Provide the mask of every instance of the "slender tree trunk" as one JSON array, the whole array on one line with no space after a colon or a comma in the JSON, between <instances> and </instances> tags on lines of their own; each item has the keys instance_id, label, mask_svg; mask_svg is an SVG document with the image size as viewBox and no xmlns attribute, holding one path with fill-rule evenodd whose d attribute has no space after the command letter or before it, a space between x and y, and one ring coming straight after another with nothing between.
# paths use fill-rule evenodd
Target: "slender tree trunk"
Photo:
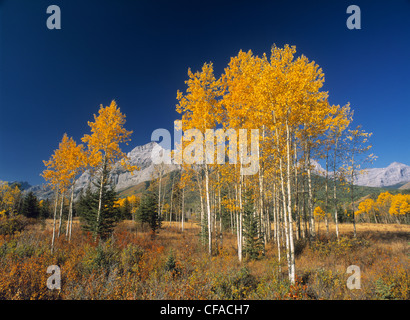
<instances>
[{"instance_id":1,"label":"slender tree trunk","mask_svg":"<svg viewBox=\"0 0 410 320\"><path fill-rule=\"evenodd\" d=\"M274 221L274 236L277 246L278 258L279 272L281 272L281 251L280 234L279 229L280 225L279 218L279 210L277 202L276 182L274 180L273 185L273 207L274 213L273 211Z\"/></svg>"},{"instance_id":2,"label":"slender tree trunk","mask_svg":"<svg viewBox=\"0 0 410 320\"><path fill-rule=\"evenodd\" d=\"M312 185L311 172L310 153L311 151L309 146L306 147L307 155L307 168L308 188L308 208L309 212L310 228L310 237L315 238L315 224L313 212L313 198Z\"/></svg>"},{"instance_id":3,"label":"slender tree trunk","mask_svg":"<svg viewBox=\"0 0 410 320\"><path fill-rule=\"evenodd\" d=\"M352 214L353 230L354 236L356 239L357 234L356 233L356 225L354 209L354 157L352 157L352 163L351 180L351 204Z\"/></svg>"},{"instance_id":4,"label":"slender tree trunk","mask_svg":"<svg viewBox=\"0 0 410 320\"><path fill-rule=\"evenodd\" d=\"M328 192L328 178L329 180L328 173L328 155L329 151L327 147L326 148L326 163L325 182L325 215L326 233L327 237L329 237L329 231L328 212L328 197L329 199Z\"/></svg>"},{"instance_id":5,"label":"slender tree trunk","mask_svg":"<svg viewBox=\"0 0 410 320\"><path fill-rule=\"evenodd\" d=\"M64 194L62 191L61 200L60 211L59 220L58 235L56 236L60 237L61 230L62 224L63 209L64 201Z\"/></svg>"},{"instance_id":6,"label":"slender tree trunk","mask_svg":"<svg viewBox=\"0 0 410 320\"><path fill-rule=\"evenodd\" d=\"M71 239L72 221L73 211L74 193L74 184L75 184L74 182L71 188L70 204L69 207L68 219L66 229L66 239L67 237L69 242Z\"/></svg>"},{"instance_id":7,"label":"slender tree trunk","mask_svg":"<svg viewBox=\"0 0 410 320\"><path fill-rule=\"evenodd\" d=\"M238 259L241 263L242 259L242 249L240 236L239 225L239 212L237 212L236 215L236 229L237 241L238 255Z\"/></svg>"},{"instance_id":8,"label":"slender tree trunk","mask_svg":"<svg viewBox=\"0 0 410 320\"><path fill-rule=\"evenodd\" d=\"M205 225L204 221L205 217L205 213L203 197L202 186L202 178L201 180L198 171L196 171L198 187L200 199L201 209L201 220L200 218L201 224L201 236L203 244L205 245L205 240L204 242L205 236Z\"/></svg>"},{"instance_id":9,"label":"slender tree trunk","mask_svg":"<svg viewBox=\"0 0 410 320\"><path fill-rule=\"evenodd\" d=\"M333 168L333 169L334 188L333 189L334 211L335 227L337 240L339 241L339 230L338 221L337 202L337 184L336 186L337 181L337 177L336 173L337 167L336 169L337 157L338 138L336 135L334 151Z\"/></svg>"},{"instance_id":10,"label":"slender tree trunk","mask_svg":"<svg viewBox=\"0 0 410 320\"><path fill-rule=\"evenodd\" d=\"M378 223L377 216L376 218L376 213L374 209L372 209L374 218L375 219L375 223Z\"/></svg>"},{"instance_id":11,"label":"slender tree trunk","mask_svg":"<svg viewBox=\"0 0 410 320\"><path fill-rule=\"evenodd\" d=\"M283 217L286 247L286 253L288 268L289 279L291 282L291 274L293 270L292 265L291 267L290 245L290 240L288 219L287 210L287 204L286 193L284 183L282 159L282 158L279 154L279 166L280 180L282 196L283 213ZM277 147L278 155L279 153L279 135L278 128L275 128L276 139ZM289 148L287 151L289 152Z\"/></svg>"},{"instance_id":12,"label":"slender tree trunk","mask_svg":"<svg viewBox=\"0 0 410 320\"><path fill-rule=\"evenodd\" d=\"M296 221L297 227L296 238L298 241L301 237L300 215L299 208L299 192L298 177L298 173L297 164L298 166L297 159L297 147L296 142L295 140L294 147L294 176L295 182L294 180L295 196L295 206L297 211L296 214Z\"/></svg>"},{"instance_id":13,"label":"slender tree trunk","mask_svg":"<svg viewBox=\"0 0 410 320\"><path fill-rule=\"evenodd\" d=\"M222 246L223 237L222 224L222 211L221 194L221 190L220 177L220 173L218 170L218 202L219 220L219 234L218 238L220 243L221 248Z\"/></svg>"},{"instance_id":14,"label":"slender tree trunk","mask_svg":"<svg viewBox=\"0 0 410 320\"><path fill-rule=\"evenodd\" d=\"M289 230L289 263L290 267L289 274L289 278L292 284L296 283L295 282L295 262L294 251L293 228L292 208L291 193L291 170L290 165L291 161L290 138L290 131L288 123L286 123L287 139L287 194L288 198L287 205L288 216Z\"/></svg>"},{"instance_id":15,"label":"slender tree trunk","mask_svg":"<svg viewBox=\"0 0 410 320\"><path fill-rule=\"evenodd\" d=\"M209 256L212 256L212 223L211 219L212 219L210 204L209 191L209 177L208 166L209 165L205 164L205 184L206 200L208 223L208 250Z\"/></svg>"},{"instance_id":16,"label":"slender tree trunk","mask_svg":"<svg viewBox=\"0 0 410 320\"><path fill-rule=\"evenodd\" d=\"M57 211L58 203L59 193L59 189L57 185L55 195L55 202L53 218L53 230L52 237L51 250L51 254L53 254L54 250L55 235L56 223Z\"/></svg>"},{"instance_id":17,"label":"slender tree trunk","mask_svg":"<svg viewBox=\"0 0 410 320\"><path fill-rule=\"evenodd\" d=\"M259 183L259 220L258 237L261 238L261 233L263 233L263 254L265 254L265 249L267 241L267 229L266 224L267 226L266 220L264 216L264 164L262 151L258 147L258 151L259 167L258 173ZM263 126L262 131L262 140L266 139L265 138L265 126Z\"/></svg>"},{"instance_id":18,"label":"slender tree trunk","mask_svg":"<svg viewBox=\"0 0 410 320\"><path fill-rule=\"evenodd\" d=\"M174 184L174 180L175 176L173 176L172 183L171 191L170 202L170 207L169 226L171 227L172 218L173 204L173 196Z\"/></svg>"},{"instance_id":19,"label":"slender tree trunk","mask_svg":"<svg viewBox=\"0 0 410 320\"><path fill-rule=\"evenodd\" d=\"M182 205L181 212L182 210L181 214L182 216L181 223L181 227L183 233L184 231L184 227L185 217L185 213L184 209L185 211L184 205L185 201L184 196L184 188L182 188Z\"/></svg>"},{"instance_id":20,"label":"slender tree trunk","mask_svg":"<svg viewBox=\"0 0 410 320\"><path fill-rule=\"evenodd\" d=\"M271 241L271 224L270 217L269 208L267 208L265 209L266 221L266 235L267 233L266 240L267 242Z\"/></svg>"},{"instance_id":21,"label":"slender tree trunk","mask_svg":"<svg viewBox=\"0 0 410 320\"><path fill-rule=\"evenodd\" d=\"M307 207L307 200L306 202L307 196L307 185L306 187L307 181L306 176L303 180L303 220L304 232L303 232L305 240L306 238L310 240L309 230L308 226ZM307 172L306 168L305 166L304 170L305 174Z\"/></svg>"},{"instance_id":22,"label":"slender tree trunk","mask_svg":"<svg viewBox=\"0 0 410 320\"><path fill-rule=\"evenodd\" d=\"M159 175L158 192L158 216L160 222L161 220L161 195L162 177L162 164L160 164L159 171Z\"/></svg>"},{"instance_id":23,"label":"slender tree trunk","mask_svg":"<svg viewBox=\"0 0 410 320\"><path fill-rule=\"evenodd\" d=\"M272 189L273 187L272 194L273 194L272 199L273 218L274 229L273 234L274 241L278 240L277 239L276 234L277 236L277 214L276 216L277 210L276 191L276 186L275 177L273 177L274 182L273 180Z\"/></svg>"},{"instance_id":24,"label":"slender tree trunk","mask_svg":"<svg viewBox=\"0 0 410 320\"><path fill-rule=\"evenodd\" d=\"M96 242L98 234L100 223L100 219L102 207L102 198L104 182L106 172L106 163L107 159L105 154L104 156L103 165L100 180L99 198L99 202L96 220L96 230L94 230L94 239Z\"/></svg>"},{"instance_id":25,"label":"slender tree trunk","mask_svg":"<svg viewBox=\"0 0 410 320\"><path fill-rule=\"evenodd\" d=\"M263 170L263 166L261 166L259 172L258 177L259 175L259 207L260 205L259 212L259 219L260 225L258 229L258 236L260 239L262 231L263 233L263 237L264 241L263 246L263 251L265 254L265 248L267 241L267 233L266 222L264 216L264 201L263 197L264 197L263 183L264 177Z\"/></svg>"},{"instance_id":26,"label":"slender tree trunk","mask_svg":"<svg viewBox=\"0 0 410 320\"><path fill-rule=\"evenodd\" d=\"M233 214L231 207L230 210L230 228L232 235L234 230Z\"/></svg>"},{"instance_id":27,"label":"slender tree trunk","mask_svg":"<svg viewBox=\"0 0 410 320\"><path fill-rule=\"evenodd\" d=\"M236 203L240 202L239 203L239 211L237 214L237 226L236 224L237 230L237 236L238 254L238 258L241 263L242 261L243 256L242 251L242 178L240 175L239 179L239 183L236 189L237 191Z\"/></svg>"}]
</instances>

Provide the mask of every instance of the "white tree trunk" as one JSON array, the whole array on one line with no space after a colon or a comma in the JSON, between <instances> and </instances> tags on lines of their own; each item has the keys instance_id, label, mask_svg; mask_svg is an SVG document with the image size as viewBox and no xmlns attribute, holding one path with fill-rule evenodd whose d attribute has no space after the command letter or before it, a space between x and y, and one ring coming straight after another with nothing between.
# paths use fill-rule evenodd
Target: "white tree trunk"
<instances>
[{"instance_id":1,"label":"white tree trunk","mask_svg":"<svg viewBox=\"0 0 410 320\"><path fill-rule=\"evenodd\" d=\"M71 239L72 221L73 211L74 193L74 183L73 183L71 188L71 192L70 201L68 218L67 222L66 231L66 239L67 237L69 242Z\"/></svg>"},{"instance_id":2,"label":"white tree trunk","mask_svg":"<svg viewBox=\"0 0 410 320\"><path fill-rule=\"evenodd\" d=\"M294 251L293 228L292 208L291 195L291 171L290 164L291 160L290 149L290 132L288 123L286 123L287 137L287 194L288 198L287 205L288 216L289 232L289 264L290 268L289 273L289 278L292 284L296 283L295 282L295 262Z\"/></svg>"},{"instance_id":3,"label":"white tree trunk","mask_svg":"<svg viewBox=\"0 0 410 320\"><path fill-rule=\"evenodd\" d=\"M181 210L182 210L181 214L182 214L181 228L182 232L184 232L184 228L185 216L184 201L185 203L184 198L184 187L182 190L182 206Z\"/></svg>"},{"instance_id":4,"label":"white tree trunk","mask_svg":"<svg viewBox=\"0 0 410 320\"><path fill-rule=\"evenodd\" d=\"M336 166L337 160L337 153L338 141L338 137L336 137L335 142L334 157L333 161L334 160L333 166L334 166L333 170L334 186L334 195L333 193L334 199L334 210L335 226L337 239L339 242L339 228L338 224L337 205L337 188L336 184L337 180L336 170L337 170Z\"/></svg>"},{"instance_id":5,"label":"white tree trunk","mask_svg":"<svg viewBox=\"0 0 410 320\"><path fill-rule=\"evenodd\" d=\"M310 227L309 231L310 233L310 237L314 238L315 236L315 224L313 212L313 198L312 183L311 174L310 151L310 147L306 146L307 163L307 167L308 187L308 207L309 215Z\"/></svg>"},{"instance_id":6,"label":"white tree trunk","mask_svg":"<svg viewBox=\"0 0 410 320\"><path fill-rule=\"evenodd\" d=\"M64 201L64 194L62 191L61 198L60 213L59 218L59 220L58 235L56 236L60 237L61 230L62 224L63 207Z\"/></svg>"},{"instance_id":7,"label":"white tree trunk","mask_svg":"<svg viewBox=\"0 0 410 320\"><path fill-rule=\"evenodd\" d=\"M207 215L208 219L207 223L208 227L208 250L209 256L212 256L212 223L211 219L212 219L210 204L209 191L209 177L208 166L209 165L205 164L205 189L206 197Z\"/></svg>"},{"instance_id":8,"label":"white tree trunk","mask_svg":"<svg viewBox=\"0 0 410 320\"><path fill-rule=\"evenodd\" d=\"M54 250L55 234L56 224L57 210L58 204L59 192L58 194L59 189L57 185L55 195L55 202L53 218L53 230L52 237L51 250L51 254L53 254Z\"/></svg>"}]
</instances>

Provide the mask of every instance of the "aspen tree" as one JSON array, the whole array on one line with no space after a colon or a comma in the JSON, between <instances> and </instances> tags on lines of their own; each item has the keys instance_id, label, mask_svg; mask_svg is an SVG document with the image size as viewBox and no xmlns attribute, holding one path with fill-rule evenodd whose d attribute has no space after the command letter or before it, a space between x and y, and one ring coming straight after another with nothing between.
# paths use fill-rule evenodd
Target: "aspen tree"
<instances>
[{"instance_id":1,"label":"aspen tree","mask_svg":"<svg viewBox=\"0 0 410 320\"><path fill-rule=\"evenodd\" d=\"M254 56L251 51L246 52L240 51L237 56L232 57L224 73L221 77L221 106L222 124L225 129L234 129L238 131L241 129L259 129L258 123L263 115L258 111L259 105L257 98L257 87L263 64L263 60ZM243 214L242 196L247 191L243 189L245 177L241 175L240 166L236 165L233 171L237 174L234 179L235 185L236 200L239 205L237 220L237 229L238 259L242 262L243 230L242 232ZM260 199L259 210L263 210L263 172L259 166L258 174L260 178L260 186L259 193ZM242 165L244 155L240 150L237 161ZM237 140L238 146L244 145L244 141Z\"/></svg>"},{"instance_id":2,"label":"aspen tree","mask_svg":"<svg viewBox=\"0 0 410 320\"><path fill-rule=\"evenodd\" d=\"M348 129L346 140L348 147L347 151L348 163L346 166L346 171L348 175L348 179L350 187L351 205L352 214L353 232L355 237L357 236L356 227L356 221L354 213L355 212L354 201L354 184L358 173L360 172L361 164L367 162L372 162L376 157L372 154L364 158L360 156L364 154L372 147L369 143L369 139L372 134L368 133L361 129L360 125L353 129Z\"/></svg>"},{"instance_id":3,"label":"aspen tree","mask_svg":"<svg viewBox=\"0 0 410 320\"><path fill-rule=\"evenodd\" d=\"M127 163L127 155L121 151L120 143L127 143L130 139L132 131L127 131L124 127L127 118L122 114L114 99L109 106L104 107L101 105L97 116L94 113L94 122L87 122L91 130L91 134L85 134L81 141L87 144L88 158L89 160L88 165L96 172L99 182L99 200L96 221L97 230L94 231L94 236L96 240L100 223L101 210L103 205L102 198L104 183L107 179L107 176L119 160L121 160L121 165L131 172L139 168L131 166Z\"/></svg>"},{"instance_id":4,"label":"aspen tree","mask_svg":"<svg viewBox=\"0 0 410 320\"><path fill-rule=\"evenodd\" d=\"M353 113L351 112L349 104L348 104L341 108L338 106L333 106L332 111L331 111L334 118L334 122L330 124L326 133L325 144L329 144L333 148L333 152L329 151L331 159L330 158L331 163L333 179L333 208L335 224L335 230L337 239L339 240L339 228L338 219L337 204L338 206L337 197L338 166L338 162L342 159L341 154L342 151L340 147L341 139L343 133L346 129L352 120Z\"/></svg>"},{"instance_id":5,"label":"aspen tree","mask_svg":"<svg viewBox=\"0 0 410 320\"><path fill-rule=\"evenodd\" d=\"M217 100L218 94L218 84L213 72L213 63L205 63L200 71L193 73L189 68L188 73L189 79L185 82L187 85L186 93L184 94L178 90L177 95L178 104L177 105L177 112L182 113L182 126L185 131L191 129L198 130L203 136L207 129L214 129L218 121L218 104ZM203 169L205 177L205 204L207 215L208 239L208 251L210 257L212 254L212 216L210 200L210 178L209 180L210 168L205 159L203 153L195 156L198 162L203 165L199 166ZM202 150L205 150L205 143L201 137L201 141L199 142L202 146ZM184 152L184 161L186 162L188 154Z\"/></svg>"},{"instance_id":6,"label":"aspen tree","mask_svg":"<svg viewBox=\"0 0 410 320\"><path fill-rule=\"evenodd\" d=\"M62 208L64 201L64 193L69 185L72 174L66 164L64 155L66 146L68 142L68 138L66 134L64 134L63 138L59 145L58 149L54 150L54 152L48 161L43 161L46 168L41 175L51 186L55 191L55 198L53 220L53 229L51 247L51 253L53 254L54 250L54 246L56 231L57 210L59 197L59 193L61 194L60 215L60 224L58 230L58 235L59 235L61 226L62 212Z\"/></svg>"}]
</instances>

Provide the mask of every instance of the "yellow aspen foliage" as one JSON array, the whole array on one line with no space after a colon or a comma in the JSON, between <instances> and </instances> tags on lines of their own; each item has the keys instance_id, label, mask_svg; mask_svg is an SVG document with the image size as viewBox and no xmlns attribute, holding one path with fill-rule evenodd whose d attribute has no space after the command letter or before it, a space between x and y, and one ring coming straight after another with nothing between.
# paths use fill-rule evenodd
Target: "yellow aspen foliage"
<instances>
[{"instance_id":1,"label":"yellow aspen foliage","mask_svg":"<svg viewBox=\"0 0 410 320\"><path fill-rule=\"evenodd\" d=\"M188 73L189 80L185 81L187 85L186 93L184 94L178 90L177 93L177 99L179 102L176 107L176 111L182 114L182 125L184 130L191 129L191 128L198 129L204 134L206 129L215 127L217 120L217 84L213 71L213 63L205 63L202 68L201 72L193 73L189 68Z\"/></svg>"},{"instance_id":2,"label":"yellow aspen foliage","mask_svg":"<svg viewBox=\"0 0 410 320\"><path fill-rule=\"evenodd\" d=\"M131 140L130 137L133 131L127 131L124 127L127 118L122 114L115 101L113 100L109 106L104 107L101 105L97 116L94 113L94 122L87 122L91 129L91 134L86 134L82 139L83 142L87 144L89 155L88 153L89 165L93 168L101 168L104 166L109 170L118 160L122 160L121 164L132 172L138 168L129 165L126 161L127 157L125 153L121 151L120 143L126 143Z\"/></svg>"},{"instance_id":3,"label":"yellow aspen foliage","mask_svg":"<svg viewBox=\"0 0 410 320\"><path fill-rule=\"evenodd\" d=\"M55 150L53 154L49 160L43 162L47 169L43 171L41 175L44 179L50 183L53 188L58 186L61 191L65 190L69 187L71 180L75 174L72 170L72 165L70 162L72 158L70 154L75 143L73 139L68 137L66 133L63 136L62 140L59 144L59 148ZM84 148L81 145L80 149Z\"/></svg>"},{"instance_id":4,"label":"yellow aspen foliage","mask_svg":"<svg viewBox=\"0 0 410 320\"><path fill-rule=\"evenodd\" d=\"M376 203L378 207L389 207L391 203L392 199L393 196L387 191L383 193L380 193L377 199Z\"/></svg>"},{"instance_id":5,"label":"yellow aspen foliage","mask_svg":"<svg viewBox=\"0 0 410 320\"><path fill-rule=\"evenodd\" d=\"M21 197L21 192L18 186L12 187L6 182L1 182L0 180L0 211L4 213L5 214L13 214L18 212L16 212L18 205L19 201Z\"/></svg>"},{"instance_id":6,"label":"yellow aspen foliage","mask_svg":"<svg viewBox=\"0 0 410 320\"><path fill-rule=\"evenodd\" d=\"M54 189L57 185L61 191L64 192L69 186L73 184L81 171L81 170L87 166L87 160L83 145L77 145L72 137L68 137L66 133L65 133L59 145L59 148L54 151L54 153L48 161L43 161L46 168L41 175L44 179L50 183Z\"/></svg>"},{"instance_id":7,"label":"yellow aspen foliage","mask_svg":"<svg viewBox=\"0 0 410 320\"><path fill-rule=\"evenodd\" d=\"M389 210L390 215L404 215L410 213L410 195L397 194L392 197L391 206Z\"/></svg>"},{"instance_id":8,"label":"yellow aspen foliage","mask_svg":"<svg viewBox=\"0 0 410 320\"><path fill-rule=\"evenodd\" d=\"M325 218L326 214L324 210L319 206L317 206L314 210L314 216L319 220L321 220Z\"/></svg>"},{"instance_id":9,"label":"yellow aspen foliage","mask_svg":"<svg viewBox=\"0 0 410 320\"><path fill-rule=\"evenodd\" d=\"M367 199L359 203L358 208L359 209L355 212L356 216L358 214L368 214L372 213L373 209L374 211L376 207L376 204L374 200L372 199Z\"/></svg>"}]
</instances>

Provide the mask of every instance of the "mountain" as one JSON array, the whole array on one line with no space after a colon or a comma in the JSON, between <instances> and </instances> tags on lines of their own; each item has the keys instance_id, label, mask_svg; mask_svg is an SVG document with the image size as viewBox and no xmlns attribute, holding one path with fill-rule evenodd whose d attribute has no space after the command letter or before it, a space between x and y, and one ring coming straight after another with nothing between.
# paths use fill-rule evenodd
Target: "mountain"
<instances>
[{"instance_id":1,"label":"mountain","mask_svg":"<svg viewBox=\"0 0 410 320\"><path fill-rule=\"evenodd\" d=\"M325 176L326 171L319 162L313 159L310 160L312 171L312 173L315 174L323 176ZM329 174L331 174L330 171Z\"/></svg>"},{"instance_id":2,"label":"mountain","mask_svg":"<svg viewBox=\"0 0 410 320\"><path fill-rule=\"evenodd\" d=\"M366 172L359 175L356 180L356 184L360 186L381 187L386 187L400 184L404 184L410 181L410 166L396 162L392 162L388 167L384 168L371 168L366 170Z\"/></svg>"},{"instance_id":3,"label":"mountain","mask_svg":"<svg viewBox=\"0 0 410 320\"><path fill-rule=\"evenodd\" d=\"M355 185L361 186L372 187L377 187L381 188L386 187L405 189L406 188L410 188L410 166L397 162L392 162L388 167L384 168L371 168L366 170L362 173L358 175L355 181ZM311 160L312 168L312 173L320 175L325 177L325 170L316 160ZM329 177L332 177L333 173L329 171Z\"/></svg>"},{"instance_id":4,"label":"mountain","mask_svg":"<svg viewBox=\"0 0 410 320\"><path fill-rule=\"evenodd\" d=\"M127 172L118 165L112 170L111 177L118 193L135 186L139 185L143 182L159 177L152 159L160 157L160 153L164 151L156 142L151 142L144 145L135 147L128 155L131 165L139 166L140 170L133 173ZM394 162L385 168L372 168L361 174L357 178L355 184L360 186L373 187L387 187L398 188L410 181L410 166L398 162ZM37 185L26 189L26 192L32 191L38 198L43 199L53 197L53 191L48 187L44 185ZM82 189L87 187L92 179L90 172L86 170L77 181L75 187L75 193L77 197ZM325 170L316 160L311 160L312 168L312 174L323 176L325 175ZM172 165L164 165L163 175L180 168L178 165L170 164ZM329 172L329 177L332 177L332 172Z\"/></svg>"},{"instance_id":5,"label":"mountain","mask_svg":"<svg viewBox=\"0 0 410 320\"><path fill-rule=\"evenodd\" d=\"M410 190L410 182L408 182L400 187L399 186L399 190Z\"/></svg>"},{"instance_id":6,"label":"mountain","mask_svg":"<svg viewBox=\"0 0 410 320\"><path fill-rule=\"evenodd\" d=\"M9 182L4 181L0 181L0 184L7 183L8 183L9 186L18 186L20 190L21 190L23 191L28 189L32 186L26 181L7 181Z\"/></svg>"},{"instance_id":7,"label":"mountain","mask_svg":"<svg viewBox=\"0 0 410 320\"><path fill-rule=\"evenodd\" d=\"M117 191L119 192L132 186L136 186L142 182L149 181L158 177L158 173L152 160L154 158L159 158L161 154L164 150L155 142L150 142L150 143L140 146L135 147L132 151L127 154L131 165L137 166L141 169L132 173L122 169L120 165L115 166L111 174L112 181L115 186ZM75 185L75 195L78 196L81 190L85 189L92 180L92 176L88 170L79 177ZM53 191L47 186L42 185L38 186L34 186L28 189L28 192L31 191L40 199L51 198L53 195ZM163 165L163 173L164 175L172 171L179 169L179 166L174 164Z\"/></svg>"}]
</instances>

